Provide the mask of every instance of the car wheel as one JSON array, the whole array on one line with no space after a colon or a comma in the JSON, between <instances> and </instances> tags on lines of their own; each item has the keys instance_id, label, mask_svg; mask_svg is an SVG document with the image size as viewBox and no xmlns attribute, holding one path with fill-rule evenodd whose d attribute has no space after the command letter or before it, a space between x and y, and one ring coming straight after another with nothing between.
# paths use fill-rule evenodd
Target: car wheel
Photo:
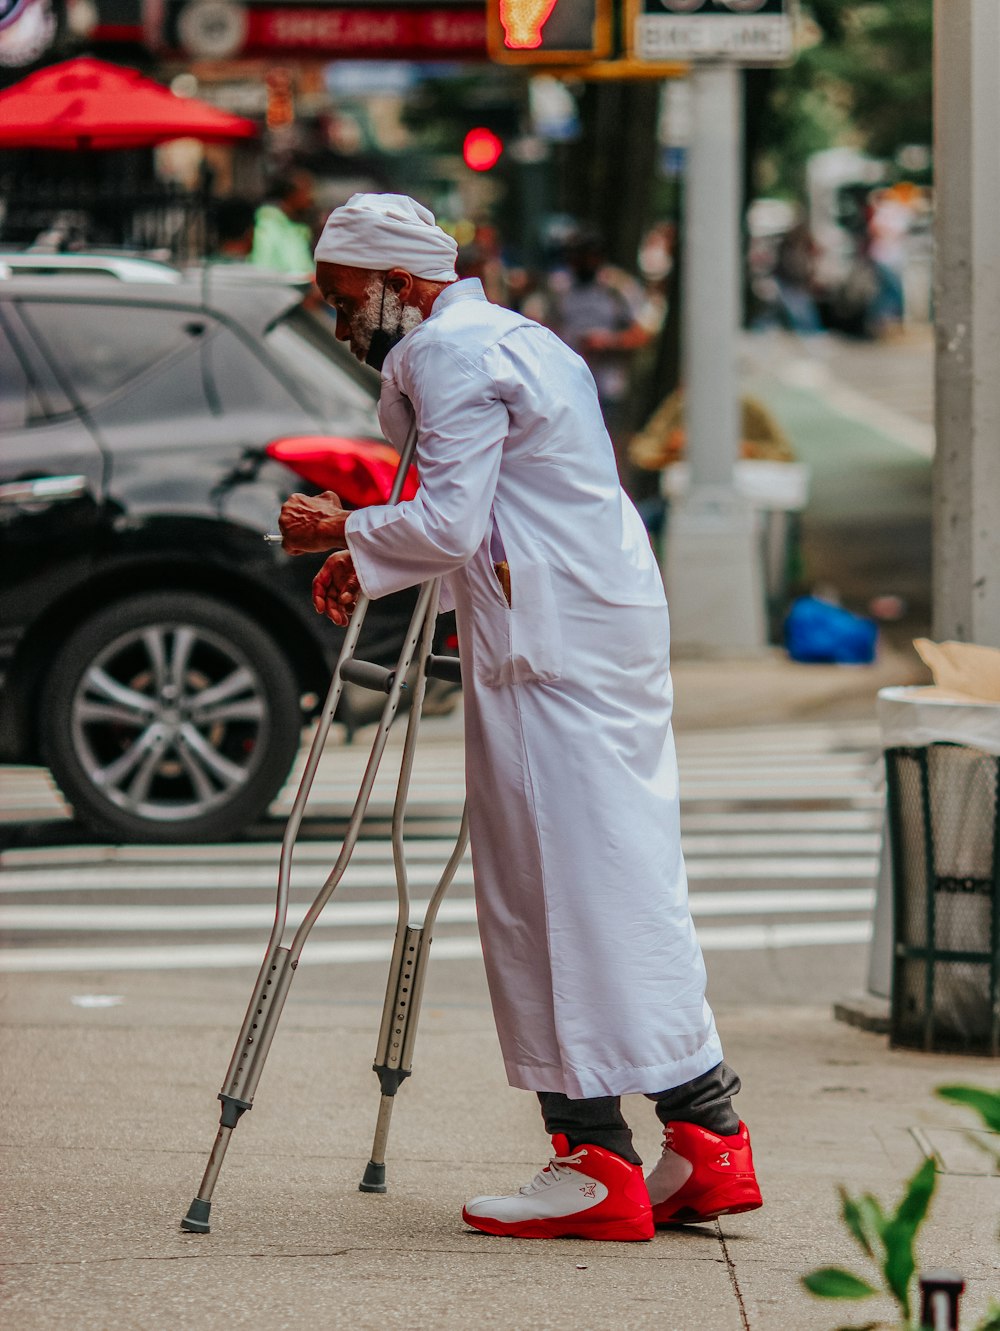
<instances>
[{"instance_id":1,"label":"car wheel","mask_svg":"<svg viewBox=\"0 0 1000 1331\"><path fill-rule=\"evenodd\" d=\"M125 599L103 609L74 630L59 652L43 690L42 741L44 758L80 821L97 832L124 841L171 842L221 840L233 837L264 812L285 780L300 744L302 722L297 681L288 660L258 623L236 608L206 595L181 592L158 592Z\"/></svg>"}]
</instances>

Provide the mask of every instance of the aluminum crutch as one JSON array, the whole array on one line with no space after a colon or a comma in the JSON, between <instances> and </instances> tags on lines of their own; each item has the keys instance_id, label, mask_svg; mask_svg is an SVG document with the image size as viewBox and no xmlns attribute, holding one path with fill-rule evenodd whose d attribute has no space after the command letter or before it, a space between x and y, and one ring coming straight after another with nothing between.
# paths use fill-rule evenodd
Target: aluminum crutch
<instances>
[{"instance_id":1,"label":"aluminum crutch","mask_svg":"<svg viewBox=\"0 0 1000 1331\"><path fill-rule=\"evenodd\" d=\"M428 906L423 925L411 931L408 919L409 900L403 851L403 819L427 675L459 681L461 672L456 658L434 658L431 651L439 594L438 580L422 584L395 669L355 659L354 654L369 602L360 595L348 627L284 835L280 855L275 919L261 966L219 1097L222 1106L219 1127L197 1195L181 1223L182 1230L207 1234L213 1193L234 1128L250 1107L306 938L342 878L355 848L390 728L415 657L418 662L411 710L403 751L393 819L393 852L399 913L386 1001L394 1000L391 1023L384 1012L375 1068L382 1083L382 1106L369 1171L381 1164L382 1177L365 1190L384 1191L384 1151L393 1094L409 1071L427 952L438 906L457 869L467 842L467 819L464 813L458 842ZM293 852L313 781L346 680L388 694L337 861L288 945L284 945ZM388 503L397 503L416 446L416 426L412 427L404 446Z\"/></svg>"},{"instance_id":2,"label":"aluminum crutch","mask_svg":"<svg viewBox=\"0 0 1000 1331\"><path fill-rule=\"evenodd\" d=\"M373 1069L379 1077L381 1097L371 1156L358 1189L364 1192L385 1193L385 1153L395 1095L402 1081L411 1074L413 1049L430 947L438 909L460 865L468 845L468 810L465 806L456 845L429 900L421 924L410 924L410 901L404 849L405 806L415 752L427 675L426 670L418 676L415 695L409 717L392 820L392 842L398 901L397 927ZM437 608L438 587L436 583L425 628L427 651L421 651L421 659L435 665L430 651ZM457 658L441 658L445 663L457 665Z\"/></svg>"}]
</instances>

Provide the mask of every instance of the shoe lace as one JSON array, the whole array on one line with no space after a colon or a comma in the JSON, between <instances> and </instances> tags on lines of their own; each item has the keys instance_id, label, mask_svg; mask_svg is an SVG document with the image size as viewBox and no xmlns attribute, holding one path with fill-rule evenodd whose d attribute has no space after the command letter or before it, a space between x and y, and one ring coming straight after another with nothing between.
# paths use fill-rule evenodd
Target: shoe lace
<instances>
[{"instance_id":1,"label":"shoe lace","mask_svg":"<svg viewBox=\"0 0 1000 1331\"><path fill-rule=\"evenodd\" d=\"M523 1186L519 1190L522 1195L529 1195L551 1186L565 1178L573 1172L571 1167L578 1164L588 1153L584 1147L577 1151L564 1157L555 1156L550 1158L548 1165L538 1172L530 1183Z\"/></svg>"}]
</instances>

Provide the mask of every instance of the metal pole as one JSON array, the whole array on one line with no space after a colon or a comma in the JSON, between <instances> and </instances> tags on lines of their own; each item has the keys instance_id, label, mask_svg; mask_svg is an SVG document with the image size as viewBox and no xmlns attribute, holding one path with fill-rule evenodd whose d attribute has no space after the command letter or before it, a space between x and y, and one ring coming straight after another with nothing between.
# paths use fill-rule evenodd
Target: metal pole
<instances>
[{"instance_id":1,"label":"metal pole","mask_svg":"<svg viewBox=\"0 0 1000 1331\"><path fill-rule=\"evenodd\" d=\"M936 414L937 446L934 468L934 635L939 639L956 639L1000 647L1000 374L1000 156L996 138L1000 117L1000 7L995 0L936 0L934 9Z\"/></svg>"},{"instance_id":2,"label":"metal pole","mask_svg":"<svg viewBox=\"0 0 1000 1331\"><path fill-rule=\"evenodd\" d=\"M739 248L740 170L742 131L739 92L742 76L736 66L721 64L698 69L693 76L694 122L686 186L686 233L688 241L685 275L689 296L684 312L684 357L688 457L693 487L731 487L738 450L739 428L736 376L736 345L740 305Z\"/></svg>"},{"instance_id":3,"label":"metal pole","mask_svg":"<svg viewBox=\"0 0 1000 1331\"><path fill-rule=\"evenodd\" d=\"M691 481L689 494L672 505L668 523L665 569L674 650L745 653L761 650L765 642L765 607L762 544L757 514L734 490L734 469L740 442L740 411L737 372L737 343L740 320L740 191L742 148L741 70L730 63L698 65L693 74L693 122L685 187L684 307L683 314L686 449Z\"/></svg>"}]
</instances>

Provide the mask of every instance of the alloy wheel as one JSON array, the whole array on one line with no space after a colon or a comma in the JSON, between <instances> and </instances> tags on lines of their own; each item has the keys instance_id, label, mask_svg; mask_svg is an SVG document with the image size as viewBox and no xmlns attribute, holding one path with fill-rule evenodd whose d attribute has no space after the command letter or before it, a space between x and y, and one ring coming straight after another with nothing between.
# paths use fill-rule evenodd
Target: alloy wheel
<instances>
[{"instance_id":1,"label":"alloy wheel","mask_svg":"<svg viewBox=\"0 0 1000 1331\"><path fill-rule=\"evenodd\" d=\"M113 640L93 659L80 678L71 705L72 742L80 764L95 787L114 805L136 817L163 822L199 818L230 800L252 777L267 743L270 717L262 680L237 645L197 624L163 623L139 627Z\"/></svg>"}]
</instances>

